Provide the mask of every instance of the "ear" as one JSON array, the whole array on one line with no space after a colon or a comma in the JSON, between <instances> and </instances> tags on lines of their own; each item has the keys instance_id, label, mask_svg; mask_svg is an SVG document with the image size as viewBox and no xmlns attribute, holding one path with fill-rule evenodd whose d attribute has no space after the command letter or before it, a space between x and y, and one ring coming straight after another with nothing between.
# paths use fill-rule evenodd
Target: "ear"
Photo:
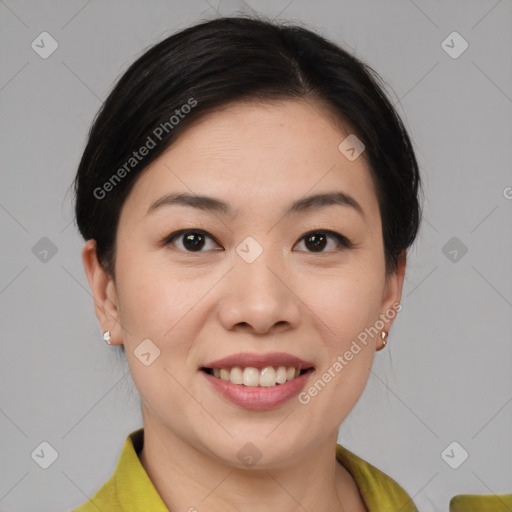
<instances>
[{"instance_id":1,"label":"ear","mask_svg":"<svg viewBox=\"0 0 512 512\"><path fill-rule=\"evenodd\" d=\"M100 326L102 332L111 331L111 339L110 341L112 345L122 345L122 339L120 325L118 319L117 297L115 283L112 277L102 266L98 261L96 249L96 240L90 239L85 244L82 250L82 258L84 267L94 300L95 310Z\"/></svg>"},{"instance_id":2,"label":"ear","mask_svg":"<svg viewBox=\"0 0 512 512\"><path fill-rule=\"evenodd\" d=\"M381 309L381 314L385 315L388 319L384 328L385 331L389 332L396 316L396 313L391 319L390 316L385 313L390 310L398 311L397 306L401 300L403 284L406 268L406 254L404 250L399 260L396 271L388 276L387 276L382 298Z\"/></svg>"}]
</instances>

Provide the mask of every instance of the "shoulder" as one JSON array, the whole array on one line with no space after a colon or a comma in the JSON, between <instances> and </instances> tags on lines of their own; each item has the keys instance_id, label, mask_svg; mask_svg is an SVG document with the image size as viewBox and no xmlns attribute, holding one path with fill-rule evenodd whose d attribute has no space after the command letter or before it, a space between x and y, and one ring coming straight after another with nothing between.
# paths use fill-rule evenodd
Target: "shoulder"
<instances>
[{"instance_id":1,"label":"shoulder","mask_svg":"<svg viewBox=\"0 0 512 512\"><path fill-rule=\"evenodd\" d=\"M140 428L127 436L114 472L110 479L85 503L70 512L98 512L99 510L111 512L146 512L150 510L154 512L169 512L151 481L140 461L138 455L143 445L143 428Z\"/></svg>"},{"instance_id":2,"label":"shoulder","mask_svg":"<svg viewBox=\"0 0 512 512\"><path fill-rule=\"evenodd\" d=\"M449 507L450 512L465 512L473 510L483 512L506 512L512 510L512 493L508 494L495 494L489 495L463 494L455 496L450 500Z\"/></svg>"},{"instance_id":3,"label":"shoulder","mask_svg":"<svg viewBox=\"0 0 512 512\"><path fill-rule=\"evenodd\" d=\"M337 444L336 453L337 460L350 472L356 483L363 499L370 512L396 512L397 509L403 512L419 512L411 498L401 486L389 476L371 464L339 444Z\"/></svg>"},{"instance_id":4,"label":"shoulder","mask_svg":"<svg viewBox=\"0 0 512 512\"><path fill-rule=\"evenodd\" d=\"M118 495L116 487L115 476L112 476L108 481L104 483L100 489L86 502L71 511L72 512L98 512L98 510L108 510L112 512L122 511L123 509L118 497Z\"/></svg>"}]
</instances>

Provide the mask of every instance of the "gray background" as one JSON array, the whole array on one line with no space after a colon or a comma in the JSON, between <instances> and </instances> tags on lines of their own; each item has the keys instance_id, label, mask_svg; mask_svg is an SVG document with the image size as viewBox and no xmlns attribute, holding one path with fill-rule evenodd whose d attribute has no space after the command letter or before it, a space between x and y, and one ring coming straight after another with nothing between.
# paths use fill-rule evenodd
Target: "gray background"
<instances>
[{"instance_id":1,"label":"gray background","mask_svg":"<svg viewBox=\"0 0 512 512\"><path fill-rule=\"evenodd\" d=\"M388 347L378 355L365 393L340 429L340 442L396 479L408 492L422 512L447 511L450 497L462 493L503 493L512 491L512 358L512 228L512 122L511 1L305 1L173 1L26 1L0 0L1 74L0 78L2 183L0 205L2 251L0 289L2 318L0 372L0 511L67 511L86 501L112 474L126 435L142 425L137 394L124 361L102 341L80 255L83 243L72 222L71 184L92 118L115 80L144 49L175 31L203 19L253 10L283 19L299 21L344 45L380 73L413 138L424 181L424 221L416 244L410 252L402 302L404 307L391 331ZM30 455L45 440L58 452L58 459L47 469L42 469ZM455 440L469 453L468 460L453 470L440 455ZM451 58L440 44L455 30L470 44L458 58ZM30 46L46 30L60 45L49 58L43 59ZM452 245L442 250L453 236L468 248L453 261ZM49 238L58 252L41 253L48 243ZM461 457L457 447L451 460Z\"/></svg>"}]
</instances>

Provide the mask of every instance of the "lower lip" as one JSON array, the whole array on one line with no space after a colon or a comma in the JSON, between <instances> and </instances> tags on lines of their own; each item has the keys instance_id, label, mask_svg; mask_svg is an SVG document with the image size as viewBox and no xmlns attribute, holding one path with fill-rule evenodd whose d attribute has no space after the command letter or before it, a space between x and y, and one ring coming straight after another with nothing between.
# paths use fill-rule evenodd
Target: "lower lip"
<instances>
[{"instance_id":1,"label":"lower lip","mask_svg":"<svg viewBox=\"0 0 512 512\"><path fill-rule=\"evenodd\" d=\"M237 385L213 376L203 371L201 371L213 387L223 396L236 405L249 410L266 410L275 408L285 403L300 393L313 371L309 371L298 377L290 381L270 387L253 387L241 385Z\"/></svg>"}]
</instances>

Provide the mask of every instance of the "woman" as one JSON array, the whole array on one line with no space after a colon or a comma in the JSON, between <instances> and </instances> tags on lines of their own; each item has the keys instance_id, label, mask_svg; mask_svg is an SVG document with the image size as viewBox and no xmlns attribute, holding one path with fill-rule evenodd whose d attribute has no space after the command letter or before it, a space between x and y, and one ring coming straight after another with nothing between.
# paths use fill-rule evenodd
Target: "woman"
<instances>
[{"instance_id":1,"label":"woman","mask_svg":"<svg viewBox=\"0 0 512 512\"><path fill-rule=\"evenodd\" d=\"M240 17L215 19L186 29L149 48L122 76L95 119L76 177L76 220L85 242L82 255L104 341L123 350L140 397L144 427L128 435L113 477L78 511L202 511L314 510L319 511L417 511L413 501L396 481L337 443L338 428L359 399L367 383L375 352L385 347L388 334L399 310L408 249L416 237L420 220L420 176L411 141L372 69L342 49L305 28Z\"/></svg>"}]
</instances>

